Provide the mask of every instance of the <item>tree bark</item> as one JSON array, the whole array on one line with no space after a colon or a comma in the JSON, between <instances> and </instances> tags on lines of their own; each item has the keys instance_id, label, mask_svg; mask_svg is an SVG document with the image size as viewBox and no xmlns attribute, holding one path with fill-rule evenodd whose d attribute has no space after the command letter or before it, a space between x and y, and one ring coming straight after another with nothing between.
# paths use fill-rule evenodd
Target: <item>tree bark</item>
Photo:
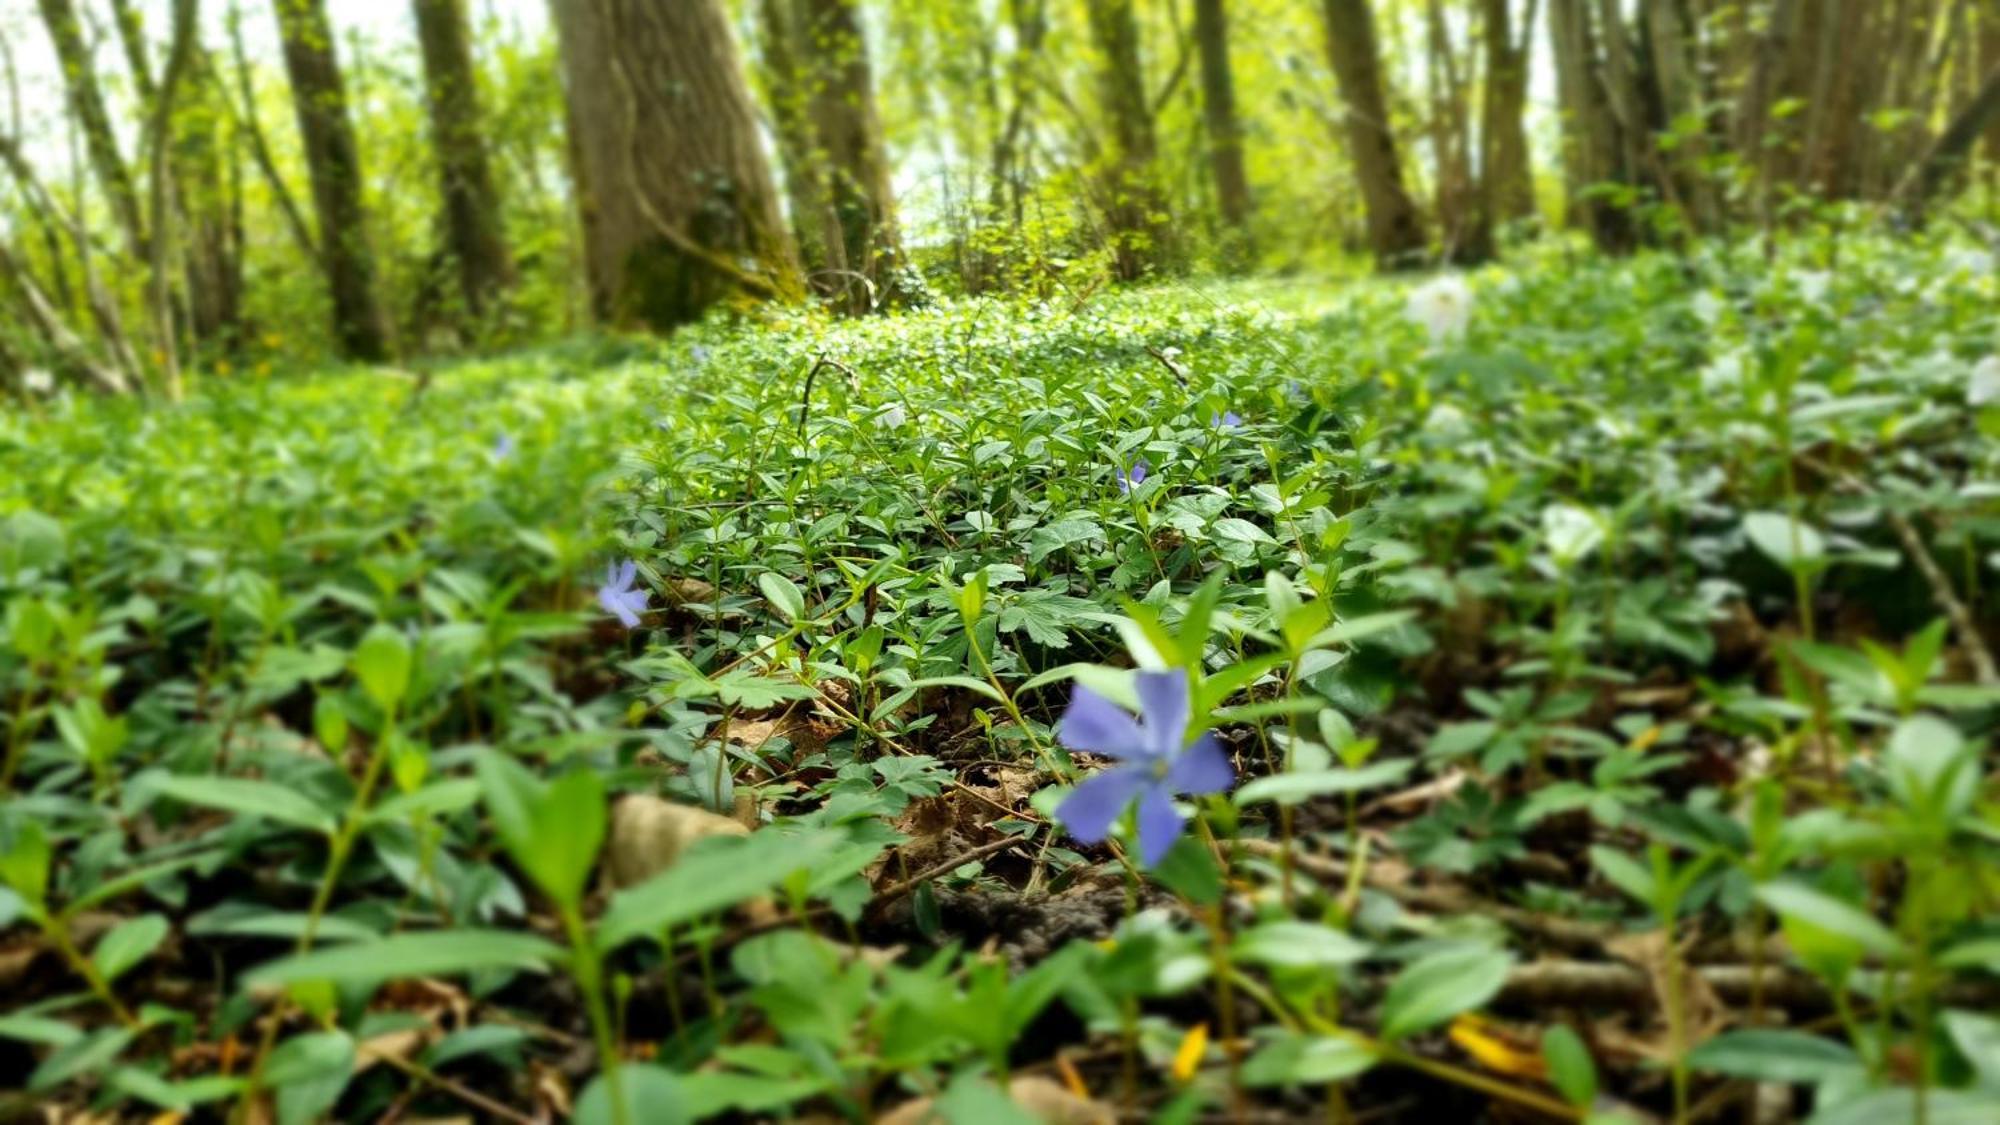
<instances>
[{"instance_id":1,"label":"tree bark","mask_svg":"<svg viewBox=\"0 0 2000 1125\"><path fill-rule=\"evenodd\" d=\"M91 166L108 198L113 213L134 256L144 257L144 236L138 195L129 171L122 158L98 81L93 60L83 38L74 0L39 0L40 10L63 71L69 101L81 127Z\"/></svg>"},{"instance_id":2,"label":"tree bark","mask_svg":"<svg viewBox=\"0 0 2000 1125\"><path fill-rule=\"evenodd\" d=\"M366 362L383 362L390 354L389 330L376 291L375 261L367 236L358 151L324 0L274 0L299 131L312 184L319 232L319 248L332 298L334 335L345 357Z\"/></svg>"},{"instance_id":3,"label":"tree bark","mask_svg":"<svg viewBox=\"0 0 2000 1125\"><path fill-rule=\"evenodd\" d=\"M1389 269L1408 268L1421 263L1427 240L1415 205L1405 187L1396 140L1389 120L1374 19L1369 0L1324 0L1328 53L1342 95L1349 152L1362 193L1371 248L1379 265Z\"/></svg>"},{"instance_id":4,"label":"tree bark","mask_svg":"<svg viewBox=\"0 0 2000 1125\"><path fill-rule=\"evenodd\" d=\"M446 248L455 262L466 310L476 320L484 317L515 280L514 267L507 243L498 192L492 175L484 132L465 0L411 0L422 54L428 108L440 182Z\"/></svg>"},{"instance_id":5,"label":"tree bark","mask_svg":"<svg viewBox=\"0 0 2000 1125\"><path fill-rule=\"evenodd\" d=\"M1920 224L1927 204L1955 170L1964 163L1983 132L2000 122L2000 65L1988 72L1977 94L1963 107L1931 145L1920 162L1907 173L1895 191L1895 200L1909 219Z\"/></svg>"},{"instance_id":6,"label":"tree bark","mask_svg":"<svg viewBox=\"0 0 2000 1125\"><path fill-rule=\"evenodd\" d=\"M1627 252L1637 243L1630 211L1604 196L1608 187L1629 183L1623 164L1624 147L1600 65L1588 0L1550 0L1547 12L1561 108L1567 223L1587 230L1598 248L1611 253Z\"/></svg>"},{"instance_id":7,"label":"tree bark","mask_svg":"<svg viewBox=\"0 0 2000 1125\"><path fill-rule=\"evenodd\" d=\"M1139 31L1132 0L1086 0L1091 37L1103 59L1099 76L1103 104L1111 128L1111 145L1105 156L1105 215L1113 257L1113 272L1119 280L1135 280L1161 261L1168 233L1163 203L1156 182L1157 135L1139 56Z\"/></svg>"},{"instance_id":8,"label":"tree bark","mask_svg":"<svg viewBox=\"0 0 2000 1125\"><path fill-rule=\"evenodd\" d=\"M150 160L150 296L163 389L170 401L180 401L183 391L178 342L174 329L172 281L169 274L170 250L179 247L169 227L178 205L170 158L174 105L194 52L199 0L174 0L172 11L172 35L168 59L152 105L146 145Z\"/></svg>"},{"instance_id":9,"label":"tree bark","mask_svg":"<svg viewBox=\"0 0 2000 1125\"><path fill-rule=\"evenodd\" d=\"M561 43L573 154L584 226L586 267L594 310L603 321L665 329L694 319L711 304L736 295L792 297L799 292L797 259L781 217L771 171L759 142L756 119L726 12L720 0L554 0L553 9Z\"/></svg>"},{"instance_id":10,"label":"tree bark","mask_svg":"<svg viewBox=\"0 0 2000 1125\"><path fill-rule=\"evenodd\" d=\"M824 263L807 263L826 271L817 286L848 313L864 313L899 298L902 259L887 155L877 108L873 76L855 0L797 0L804 73L807 115L812 125L813 153L824 195L820 243L828 252Z\"/></svg>"},{"instance_id":11,"label":"tree bark","mask_svg":"<svg viewBox=\"0 0 2000 1125\"><path fill-rule=\"evenodd\" d=\"M1236 106L1233 72L1229 52L1228 18L1224 0L1195 0L1194 27L1198 49L1204 121L1218 207L1225 229L1225 261L1239 261L1251 251L1250 231L1251 195L1244 164L1242 129Z\"/></svg>"},{"instance_id":12,"label":"tree bark","mask_svg":"<svg viewBox=\"0 0 2000 1125\"><path fill-rule=\"evenodd\" d=\"M1481 195L1491 221L1499 223L1531 217L1535 212L1528 144L1524 122L1528 80L1527 43L1514 41L1509 0L1480 0L1484 24L1485 70L1481 130ZM1531 0L1524 28L1533 29L1534 7Z\"/></svg>"}]
</instances>

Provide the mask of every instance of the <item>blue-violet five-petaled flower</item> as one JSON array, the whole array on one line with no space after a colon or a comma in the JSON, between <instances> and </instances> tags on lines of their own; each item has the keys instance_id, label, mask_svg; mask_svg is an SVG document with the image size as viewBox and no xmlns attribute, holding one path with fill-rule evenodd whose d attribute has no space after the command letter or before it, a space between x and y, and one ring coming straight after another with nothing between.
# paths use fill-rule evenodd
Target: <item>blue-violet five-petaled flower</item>
<instances>
[{"instance_id":1,"label":"blue-violet five-petaled flower","mask_svg":"<svg viewBox=\"0 0 2000 1125\"><path fill-rule=\"evenodd\" d=\"M1220 430L1234 430L1242 425L1243 419L1235 411L1231 410L1212 415L1211 422L1211 427Z\"/></svg>"},{"instance_id":2,"label":"blue-violet five-petaled flower","mask_svg":"<svg viewBox=\"0 0 2000 1125\"><path fill-rule=\"evenodd\" d=\"M1144 867L1156 865L1184 830L1184 818L1172 803L1174 794L1204 795L1225 791L1235 779L1232 764L1212 735L1204 733L1191 744L1185 742L1191 709L1189 679L1184 670L1137 672L1136 688L1141 710L1136 718L1106 698L1079 685L1059 726L1058 737L1069 748L1111 758L1119 763L1082 781L1056 810L1057 817L1076 840L1090 845L1106 839L1119 816L1136 801L1139 854Z\"/></svg>"},{"instance_id":3,"label":"blue-violet five-petaled flower","mask_svg":"<svg viewBox=\"0 0 2000 1125\"><path fill-rule=\"evenodd\" d=\"M640 624L640 615L647 607L650 595L647 590L635 588L636 564L630 559L621 564L610 564L607 569L606 584L597 591L597 598L601 606L616 617L628 630Z\"/></svg>"},{"instance_id":4,"label":"blue-violet five-petaled flower","mask_svg":"<svg viewBox=\"0 0 2000 1125\"><path fill-rule=\"evenodd\" d=\"M1120 492L1127 495L1146 480L1150 470L1149 462L1142 457L1132 465L1129 470L1121 471L1118 480Z\"/></svg>"}]
</instances>

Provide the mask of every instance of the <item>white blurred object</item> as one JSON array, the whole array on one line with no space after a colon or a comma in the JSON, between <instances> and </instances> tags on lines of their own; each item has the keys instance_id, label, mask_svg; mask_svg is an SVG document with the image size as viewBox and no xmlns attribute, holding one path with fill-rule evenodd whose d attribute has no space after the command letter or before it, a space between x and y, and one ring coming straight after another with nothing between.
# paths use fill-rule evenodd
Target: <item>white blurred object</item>
<instances>
[{"instance_id":1,"label":"white blurred object","mask_svg":"<svg viewBox=\"0 0 2000 1125\"><path fill-rule=\"evenodd\" d=\"M54 377L49 371L39 368L30 368L21 374L21 383L24 389L32 394L45 395L51 393L55 387Z\"/></svg>"},{"instance_id":2,"label":"white blurred object","mask_svg":"<svg viewBox=\"0 0 2000 1125\"><path fill-rule=\"evenodd\" d=\"M1978 408L2000 401L2000 353L1986 357L1973 367L1968 381L1967 400L1970 405Z\"/></svg>"},{"instance_id":3,"label":"white blurred object","mask_svg":"<svg viewBox=\"0 0 2000 1125\"><path fill-rule=\"evenodd\" d=\"M874 419L876 426L881 429L894 429L902 427L907 422L907 414L903 405L899 403L891 403L879 410Z\"/></svg>"},{"instance_id":4,"label":"white blurred object","mask_svg":"<svg viewBox=\"0 0 2000 1125\"><path fill-rule=\"evenodd\" d=\"M1594 513L1571 503L1556 503L1544 508L1542 515L1542 529L1546 547L1559 567L1567 568L1582 560L1594 551L1603 539L1604 529L1601 522Z\"/></svg>"},{"instance_id":5,"label":"white blurred object","mask_svg":"<svg viewBox=\"0 0 2000 1125\"><path fill-rule=\"evenodd\" d=\"M1462 278L1456 275L1439 276L1411 291L1406 302L1406 317L1424 327L1434 345L1456 338L1465 331L1471 315L1473 296L1470 288Z\"/></svg>"}]
</instances>

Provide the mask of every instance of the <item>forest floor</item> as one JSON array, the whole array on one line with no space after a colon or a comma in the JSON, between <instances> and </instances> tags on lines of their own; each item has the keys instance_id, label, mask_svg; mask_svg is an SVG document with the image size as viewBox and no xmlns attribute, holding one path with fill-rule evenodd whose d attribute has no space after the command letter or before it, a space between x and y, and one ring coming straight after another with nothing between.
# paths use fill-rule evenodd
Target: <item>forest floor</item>
<instances>
[{"instance_id":1,"label":"forest floor","mask_svg":"<svg viewBox=\"0 0 2000 1125\"><path fill-rule=\"evenodd\" d=\"M2000 793L1986 746L2000 709L1991 651L2000 638L2000 289L1991 259L1944 243L1800 242L1773 263L1745 248L1603 263L1547 250L1453 281L1208 283L942 307L846 324L801 314L461 363L419 380L370 370L211 385L180 406L58 397L0 411L0 996L0 1121L959 1121L2000 1121Z\"/></svg>"}]
</instances>

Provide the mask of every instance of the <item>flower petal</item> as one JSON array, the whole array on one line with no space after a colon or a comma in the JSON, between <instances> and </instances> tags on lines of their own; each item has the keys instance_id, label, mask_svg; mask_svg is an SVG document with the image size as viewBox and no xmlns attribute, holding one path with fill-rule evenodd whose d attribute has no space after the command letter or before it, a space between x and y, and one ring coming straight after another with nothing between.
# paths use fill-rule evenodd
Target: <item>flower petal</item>
<instances>
[{"instance_id":1,"label":"flower petal","mask_svg":"<svg viewBox=\"0 0 2000 1125\"><path fill-rule=\"evenodd\" d=\"M1174 757L1181 749L1190 717L1189 680L1184 669L1174 668L1160 671L1142 671L1137 674L1136 689L1141 706L1140 712L1145 731L1145 745L1148 753L1164 758Z\"/></svg>"},{"instance_id":2,"label":"flower petal","mask_svg":"<svg viewBox=\"0 0 2000 1125\"><path fill-rule=\"evenodd\" d=\"M1140 797L1137 816L1140 854L1143 867L1151 868L1161 860L1184 830L1184 818L1176 808L1163 785L1154 784L1147 787Z\"/></svg>"},{"instance_id":3,"label":"flower petal","mask_svg":"<svg viewBox=\"0 0 2000 1125\"><path fill-rule=\"evenodd\" d=\"M1085 687L1078 685L1058 727L1058 739L1071 749L1118 758L1142 757L1147 751L1146 736L1132 716L1109 700Z\"/></svg>"},{"instance_id":4,"label":"flower petal","mask_svg":"<svg viewBox=\"0 0 2000 1125\"><path fill-rule=\"evenodd\" d=\"M636 572L636 563L628 558L618 569L615 585L622 592L632 588Z\"/></svg>"},{"instance_id":5,"label":"flower petal","mask_svg":"<svg viewBox=\"0 0 2000 1125\"><path fill-rule=\"evenodd\" d=\"M1235 779L1233 768L1228 757L1212 735L1204 734L1174 761L1166 777L1167 787L1177 793L1201 795L1223 792L1228 789Z\"/></svg>"},{"instance_id":6,"label":"flower petal","mask_svg":"<svg viewBox=\"0 0 2000 1125\"><path fill-rule=\"evenodd\" d=\"M1056 809L1056 817L1077 841L1094 845L1108 837L1112 826L1139 791L1147 785L1148 773L1141 767L1121 766L1100 772L1080 783Z\"/></svg>"}]
</instances>

